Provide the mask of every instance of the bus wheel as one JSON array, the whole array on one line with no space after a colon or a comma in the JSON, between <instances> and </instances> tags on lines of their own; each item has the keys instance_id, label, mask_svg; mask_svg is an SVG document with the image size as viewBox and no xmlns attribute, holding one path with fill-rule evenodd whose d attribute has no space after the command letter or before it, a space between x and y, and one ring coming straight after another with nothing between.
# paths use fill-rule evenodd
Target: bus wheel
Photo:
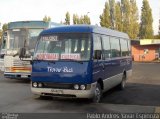
<instances>
[{"instance_id":1,"label":"bus wheel","mask_svg":"<svg viewBox=\"0 0 160 119\"><path fill-rule=\"evenodd\" d=\"M127 75L123 74L122 81L119 85L119 89L122 90L125 88L126 84L126 76Z\"/></svg>"},{"instance_id":2,"label":"bus wheel","mask_svg":"<svg viewBox=\"0 0 160 119\"><path fill-rule=\"evenodd\" d=\"M99 103L101 99L102 95L102 91L101 87L99 83L97 83L96 88L94 92L93 102L95 103Z\"/></svg>"}]
</instances>

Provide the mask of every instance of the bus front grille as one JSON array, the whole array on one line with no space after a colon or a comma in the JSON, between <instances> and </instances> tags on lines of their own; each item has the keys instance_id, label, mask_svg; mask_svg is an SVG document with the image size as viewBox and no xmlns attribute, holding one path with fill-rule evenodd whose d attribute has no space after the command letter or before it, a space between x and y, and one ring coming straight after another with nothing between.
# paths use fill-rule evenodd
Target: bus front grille
<instances>
[{"instance_id":1,"label":"bus front grille","mask_svg":"<svg viewBox=\"0 0 160 119\"><path fill-rule=\"evenodd\" d=\"M51 83L43 83L43 88L48 88L61 89L73 89L73 84L65 84Z\"/></svg>"}]
</instances>

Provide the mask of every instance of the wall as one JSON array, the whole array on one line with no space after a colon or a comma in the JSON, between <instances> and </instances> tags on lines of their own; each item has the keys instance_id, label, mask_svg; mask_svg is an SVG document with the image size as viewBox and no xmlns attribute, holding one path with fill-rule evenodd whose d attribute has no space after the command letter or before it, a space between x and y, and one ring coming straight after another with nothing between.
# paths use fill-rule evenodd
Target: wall
<instances>
[{"instance_id":1,"label":"wall","mask_svg":"<svg viewBox=\"0 0 160 119\"><path fill-rule=\"evenodd\" d=\"M156 59L156 52L155 52L159 47L160 49L160 45L132 45L132 54L134 61L152 61ZM146 54L144 54L144 49L148 49L148 53Z\"/></svg>"}]
</instances>

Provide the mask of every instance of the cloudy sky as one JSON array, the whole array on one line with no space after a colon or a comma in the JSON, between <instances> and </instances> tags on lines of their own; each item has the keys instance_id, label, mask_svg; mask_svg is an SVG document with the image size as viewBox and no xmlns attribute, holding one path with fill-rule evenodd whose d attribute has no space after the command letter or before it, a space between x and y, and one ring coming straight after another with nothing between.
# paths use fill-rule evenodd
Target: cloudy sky
<instances>
[{"instance_id":1,"label":"cloudy sky","mask_svg":"<svg viewBox=\"0 0 160 119\"><path fill-rule=\"evenodd\" d=\"M65 13L68 11L71 15L71 18L73 14L76 13L80 16L80 15L89 14L87 15L91 18L91 22L93 25L98 24L99 24L99 16L103 11L104 5L106 1L107 0L0 0L0 21L2 24L5 23L14 21L31 20L42 20L45 15L50 16L53 22L57 22L60 23L60 21L64 21L65 17ZM154 21L153 25L154 29L154 34L157 34L158 32L158 20L160 17L160 0L149 0L152 11ZM140 11L142 4L142 0L137 0L137 5Z\"/></svg>"}]
</instances>

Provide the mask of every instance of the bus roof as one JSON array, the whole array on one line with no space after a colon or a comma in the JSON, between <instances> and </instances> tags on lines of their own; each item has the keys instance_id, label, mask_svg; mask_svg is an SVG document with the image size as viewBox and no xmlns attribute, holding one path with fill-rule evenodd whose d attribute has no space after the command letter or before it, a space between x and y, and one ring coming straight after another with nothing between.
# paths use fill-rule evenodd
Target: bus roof
<instances>
[{"instance_id":1,"label":"bus roof","mask_svg":"<svg viewBox=\"0 0 160 119\"><path fill-rule=\"evenodd\" d=\"M49 28L55 26L60 26L60 24L54 22L50 22L38 21L16 21L14 22L10 22L8 25L8 29L12 29L25 28Z\"/></svg>"},{"instance_id":2,"label":"bus roof","mask_svg":"<svg viewBox=\"0 0 160 119\"><path fill-rule=\"evenodd\" d=\"M106 28L97 26L89 25L70 25L68 26L63 26L52 28L45 30L42 32L41 31L41 35L44 35L58 33L95 33L100 34L113 36L125 38L129 39L129 36L125 33L114 30L113 30Z\"/></svg>"}]
</instances>

